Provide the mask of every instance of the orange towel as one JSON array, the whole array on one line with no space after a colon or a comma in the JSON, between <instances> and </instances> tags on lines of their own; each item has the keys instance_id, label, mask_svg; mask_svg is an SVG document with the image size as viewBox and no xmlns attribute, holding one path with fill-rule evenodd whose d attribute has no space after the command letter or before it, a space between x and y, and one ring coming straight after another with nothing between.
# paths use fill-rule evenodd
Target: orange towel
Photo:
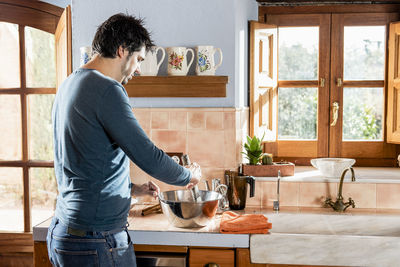
<instances>
[{"instance_id":1,"label":"orange towel","mask_svg":"<svg viewBox=\"0 0 400 267\"><path fill-rule=\"evenodd\" d=\"M249 214L239 215L236 213L231 211L227 211L222 214L220 225L220 232L227 234L268 234L268 229L272 229L272 224L268 222L268 218L261 214Z\"/></svg>"}]
</instances>

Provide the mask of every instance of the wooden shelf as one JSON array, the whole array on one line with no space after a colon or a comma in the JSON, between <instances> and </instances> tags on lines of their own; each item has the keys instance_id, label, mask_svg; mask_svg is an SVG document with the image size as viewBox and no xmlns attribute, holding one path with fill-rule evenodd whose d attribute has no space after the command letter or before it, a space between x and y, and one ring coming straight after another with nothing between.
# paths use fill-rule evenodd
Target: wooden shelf
<instances>
[{"instance_id":1,"label":"wooden shelf","mask_svg":"<svg viewBox=\"0 0 400 267\"><path fill-rule=\"evenodd\" d=\"M129 97L226 97L226 85L228 82L228 76L134 76L125 87Z\"/></svg>"}]
</instances>

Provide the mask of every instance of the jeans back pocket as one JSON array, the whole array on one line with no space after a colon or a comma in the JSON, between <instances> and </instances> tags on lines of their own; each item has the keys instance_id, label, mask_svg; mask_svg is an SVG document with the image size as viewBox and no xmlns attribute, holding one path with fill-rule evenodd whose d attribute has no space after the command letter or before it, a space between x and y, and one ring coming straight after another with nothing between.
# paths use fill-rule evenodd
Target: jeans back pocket
<instances>
[{"instance_id":1,"label":"jeans back pocket","mask_svg":"<svg viewBox=\"0 0 400 267\"><path fill-rule=\"evenodd\" d=\"M69 267L67 266L75 267L79 266L80 267L88 266L93 267L98 267L99 265L99 259L98 255L97 250L78 251L64 250L54 248L55 252L57 256L56 255L57 266L62 266Z\"/></svg>"}]
</instances>

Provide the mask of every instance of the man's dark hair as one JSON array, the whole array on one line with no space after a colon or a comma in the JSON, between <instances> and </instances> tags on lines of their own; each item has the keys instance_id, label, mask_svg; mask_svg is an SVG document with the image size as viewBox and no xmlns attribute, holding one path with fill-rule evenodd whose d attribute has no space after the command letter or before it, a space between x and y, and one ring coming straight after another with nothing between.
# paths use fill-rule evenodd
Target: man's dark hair
<instances>
[{"instance_id":1,"label":"man's dark hair","mask_svg":"<svg viewBox=\"0 0 400 267\"><path fill-rule=\"evenodd\" d=\"M139 51L144 45L147 52L154 44L152 40L151 40L149 32L144 28L142 19L138 19L133 16L121 13L112 16L100 25L97 30L92 43L92 48L94 53L97 53L106 58L115 58L117 55L117 51L120 45L121 46L129 51L129 55L136 51Z\"/></svg>"}]
</instances>

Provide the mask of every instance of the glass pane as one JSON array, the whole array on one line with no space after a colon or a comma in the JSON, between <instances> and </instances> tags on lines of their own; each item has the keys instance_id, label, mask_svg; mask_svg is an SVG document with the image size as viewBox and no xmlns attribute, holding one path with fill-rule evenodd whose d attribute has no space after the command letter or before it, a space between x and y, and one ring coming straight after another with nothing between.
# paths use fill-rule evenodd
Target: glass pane
<instances>
[{"instance_id":1,"label":"glass pane","mask_svg":"<svg viewBox=\"0 0 400 267\"><path fill-rule=\"evenodd\" d=\"M0 167L0 230L13 231L23 231L24 227L23 208L23 187L22 168L16 168Z\"/></svg>"},{"instance_id":2,"label":"glass pane","mask_svg":"<svg viewBox=\"0 0 400 267\"><path fill-rule=\"evenodd\" d=\"M384 101L383 88L344 88L343 93L343 140L349 141L350 140L383 140L382 132L383 116L383 105Z\"/></svg>"},{"instance_id":3,"label":"glass pane","mask_svg":"<svg viewBox=\"0 0 400 267\"><path fill-rule=\"evenodd\" d=\"M55 87L56 82L55 65L55 39L54 35L31 27L25 27L26 65L26 79L27 87Z\"/></svg>"},{"instance_id":4,"label":"glass pane","mask_svg":"<svg viewBox=\"0 0 400 267\"><path fill-rule=\"evenodd\" d=\"M51 110L55 95L41 95L37 94L28 96L29 110L29 132L30 136L29 137L30 159L41 160L53 160L53 137L52 133Z\"/></svg>"},{"instance_id":5,"label":"glass pane","mask_svg":"<svg viewBox=\"0 0 400 267\"><path fill-rule=\"evenodd\" d=\"M279 88L278 95L278 139L295 140L315 140L317 136L317 114L318 92L318 88Z\"/></svg>"},{"instance_id":6,"label":"glass pane","mask_svg":"<svg viewBox=\"0 0 400 267\"><path fill-rule=\"evenodd\" d=\"M385 26L353 26L351 27L344 27L344 80L384 80L385 46Z\"/></svg>"},{"instance_id":7,"label":"glass pane","mask_svg":"<svg viewBox=\"0 0 400 267\"><path fill-rule=\"evenodd\" d=\"M21 116L20 95L0 95L0 123L1 127L0 134L0 160L21 160L22 158Z\"/></svg>"},{"instance_id":8,"label":"glass pane","mask_svg":"<svg viewBox=\"0 0 400 267\"><path fill-rule=\"evenodd\" d=\"M20 88L20 71L19 42L19 38L18 25L4 22L0 22L0 62L7 64L0 64L0 88Z\"/></svg>"},{"instance_id":9,"label":"glass pane","mask_svg":"<svg viewBox=\"0 0 400 267\"><path fill-rule=\"evenodd\" d=\"M32 225L34 226L47 219L53 215L55 209L56 199L58 193L56 180L53 168L31 168L30 171L31 198L32 212Z\"/></svg>"},{"instance_id":10,"label":"glass pane","mask_svg":"<svg viewBox=\"0 0 400 267\"><path fill-rule=\"evenodd\" d=\"M318 70L318 58L319 36L319 27L289 27L287 28L279 28L279 80L317 80Z\"/></svg>"}]
</instances>

